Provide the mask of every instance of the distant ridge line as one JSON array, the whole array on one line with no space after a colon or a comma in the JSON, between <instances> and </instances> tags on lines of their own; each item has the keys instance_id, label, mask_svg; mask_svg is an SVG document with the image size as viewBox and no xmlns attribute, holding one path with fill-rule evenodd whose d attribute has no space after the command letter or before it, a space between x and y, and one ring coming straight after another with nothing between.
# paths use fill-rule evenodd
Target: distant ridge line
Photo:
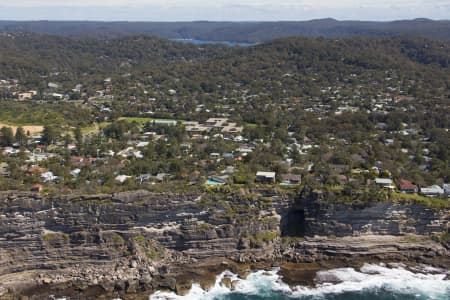
<instances>
[{"instance_id":1,"label":"distant ridge line","mask_svg":"<svg viewBox=\"0 0 450 300\"><path fill-rule=\"evenodd\" d=\"M116 37L132 35L149 35L169 39L190 39L214 41L227 41L257 43L288 36L328 37L377 36L390 36L403 35L418 36L440 40L450 40L450 20L432 20L424 18L419 18L410 20L384 21L340 21L330 18L305 21L295 21L259 22L255 21L229 22L203 21L203 20L188 22L150 22L126 21L0 21L0 32L15 33L23 32L67 36Z\"/></svg>"}]
</instances>

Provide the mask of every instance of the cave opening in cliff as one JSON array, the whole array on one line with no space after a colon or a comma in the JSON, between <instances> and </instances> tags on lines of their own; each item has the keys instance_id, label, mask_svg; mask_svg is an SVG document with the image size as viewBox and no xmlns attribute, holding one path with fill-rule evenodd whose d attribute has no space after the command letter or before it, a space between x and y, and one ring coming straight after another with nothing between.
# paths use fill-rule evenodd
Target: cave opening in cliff
<instances>
[{"instance_id":1,"label":"cave opening in cliff","mask_svg":"<svg viewBox=\"0 0 450 300\"><path fill-rule=\"evenodd\" d=\"M292 210L294 211L290 211L287 215L282 218L281 225L281 232L282 236L299 237L303 237L305 234L305 215L304 210Z\"/></svg>"}]
</instances>

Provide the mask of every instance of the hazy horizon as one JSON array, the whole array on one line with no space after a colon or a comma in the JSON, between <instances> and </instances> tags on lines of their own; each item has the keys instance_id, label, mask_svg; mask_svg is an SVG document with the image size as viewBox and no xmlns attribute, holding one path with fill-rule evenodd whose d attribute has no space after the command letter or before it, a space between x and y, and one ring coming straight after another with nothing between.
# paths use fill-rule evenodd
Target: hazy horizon
<instances>
[{"instance_id":1,"label":"hazy horizon","mask_svg":"<svg viewBox=\"0 0 450 300\"><path fill-rule=\"evenodd\" d=\"M375 3L368 0L342 0L338 1L324 0L319 2L312 0L286 0L282 2L271 0L217 0L213 3L203 0L192 0L188 1L178 0L99 0L95 1L81 0L67 4L59 0L17 0L12 3L1 3L5 0L0 0L0 19L5 20L30 21L37 20L60 21L127 21L168 22L197 21L201 20L210 21L303 21L315 19L332 18L340 20L381 21L406 20L421 18L426 18L436 20L448 20L450 15L450 2L443 0L422 1L390 0L380 0Z\"/></svg>"}]
</instances>

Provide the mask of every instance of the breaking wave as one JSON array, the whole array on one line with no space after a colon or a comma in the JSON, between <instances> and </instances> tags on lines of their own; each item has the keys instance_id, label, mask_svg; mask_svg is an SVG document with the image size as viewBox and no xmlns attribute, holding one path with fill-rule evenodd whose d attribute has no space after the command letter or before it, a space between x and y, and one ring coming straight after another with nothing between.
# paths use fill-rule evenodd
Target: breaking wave
<instances>
[{"instance_id":1,"label":"breaking wave","mask_svg":"<svg viewBox=\"0 0 450 300\"><path fill-rule=\"evenodd\" d=\"M226 271L218 276L214 286L208 291L203 290L198 284L194 284L187 296L179 296L171 292L165 292L159 291L150 296L149 300L200 300L277 299L281 300L300 299L331 299L335 300L346 299L402 299L450 300L450 280L446 277L450 274L449 270L442 270L429 267L425 267L412 271L401 266L394 268L389 268L383 265L366 264L358 270L351 268L342 268L318 272L315 279L316 283L315 287L297 286L292 288L283 282L277 268L270 271L258 271L249 275L245 280L239 278L236 274ZM231 288L222 283L224 278L229 278L233 283Z\"/></svg>"}]
</instances>

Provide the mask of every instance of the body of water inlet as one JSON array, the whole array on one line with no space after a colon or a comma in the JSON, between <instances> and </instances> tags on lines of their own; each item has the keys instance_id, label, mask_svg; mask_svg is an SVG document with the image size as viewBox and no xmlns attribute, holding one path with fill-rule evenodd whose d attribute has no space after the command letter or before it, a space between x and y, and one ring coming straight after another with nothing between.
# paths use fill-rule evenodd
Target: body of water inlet
<instances>
[{"instance_id":1,"label":"body of water inlet","mask_svg":"<svg viewBox=\"0 0 450 300\"><path fill-rule=\"evenodd\" d=\"M236 42L230 41L210 41L206 40L188 39L172 39L172 40L177 42L193 44L198 45L217 44L219 44L229 46L239 46L244 47L256 45L255 43Z\"/></svg>"}]
</instances>

